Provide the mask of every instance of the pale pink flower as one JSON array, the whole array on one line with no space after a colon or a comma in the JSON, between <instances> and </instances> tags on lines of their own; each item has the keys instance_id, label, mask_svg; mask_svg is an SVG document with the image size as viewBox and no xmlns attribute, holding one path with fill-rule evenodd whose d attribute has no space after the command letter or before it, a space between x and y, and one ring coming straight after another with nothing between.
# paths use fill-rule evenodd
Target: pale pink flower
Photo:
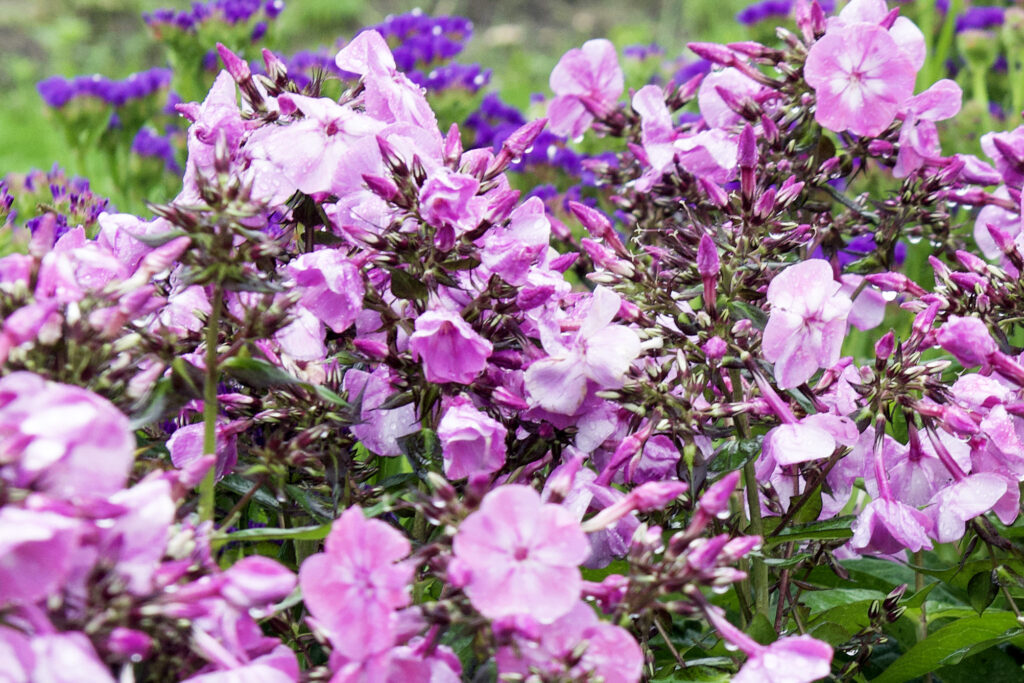
<instances>
[{"instance_id":1,"label":"pale pink flower","mask_svg":"<svg viewBox=\"0 0 1024 683\"><path fill-rule=\"evenodd\" d=\"M768 287L767 300L771 307L771 312L766 326L762 345L764 357L775 364L775 377L781 389L796 387L809 379L818 368L831 367L838 361L852 303L849 297L840 292L841 284L834 280L831 265L825 260L813 259L790 266L776 276Z\"/></svg>"},{"instance_id":2,"label":"pale pink flower","mask_svg":"<svg viewBox=\"0 0 1024 683\"><path fill-rule=\"evenodd\" d=\"M307 607L319 625L326 630L336 651L353 660L361 660L392 647L396 635L392 620L393 611L410 604L409 586L414 574L414 567L401 563L411 550L409 542L402 534L383 522L366 518L359 507L351 507L335 522L327 538L324 552L307 558L300 568L299 581Z\"/></svg>"},{"instance_id":3,"label":"pale pink flower","mask_svg":"<svg viewBox=\"0 0 1024 683\"><path fill-rule=\"evenodd\" d=\"M549 356L531 364L525 375L525 385L532 403L552 412L570 416L580 408L586 396L588 379L602 388L621 388L630 365L641 352L641 342L636 332L624 325L611 324L621 305L621 297L611 290L600 285L593 293L589 308L577 331L567 338L545 325L540 326L542 346Z\"/></svg>"},{"instance_id":4,"label":"pale pink flower","mask_svg":"<svg viewBox=\"0 0 1024 683\"><path fill-rule=\"evenodd\" d=\"M935 83L924 92L912 97L908 100L899 138L899 151L893 173L896 178L903 178L929 161L939 158L941 153L937 129L934 122L951 118L960 111L962 100L962 91L956 83L948 79L944 79Z\"/></svg>"},{"instance_id":5,"label":"pale pink flower","mask_svg":"<svg viewBox=\"0 0 1024 683\"><path fill-rule=\"evenodd\" d=\"M299 303L335 332L341 333L351 326L362 309L365 286L359 268L338 249L323 249L302 255L288 264L287 269L302 293Z\"/></svg>"},{"instance_id":6,"label":"pale pink flower","mask_svg":"<svg viewBox=\"0 0 1024 683\"><path fill-rule=\"evenodd\" d=\"M997 474L989 472L984 472L966 477L938 491L933 497L925 511L933 520L933 536L939 543L950 543L958 540L964 536L966 522L993 509L1003 497L1007 490L1007 480Z\"/></svg>"},{"instance_id":7,"label":"pale pink flower","mask_svg":"<svg viewBox=\"0 0 1024 683\"><path fill-rule=\"evenodd\" d=\"M888 500L883 497L879 497L869 503L853 523L853 536L850 541L850 546L859 553L889 555L909 550L915 552L924 549L930 550L932 545L928 536L933 526L932 520L926 515L915 508L894 500Z\"/></svg>"},{"instance_id":8,"label":"pale pink flower","mask_svg":"<svg viewBox=\"0 0 1024 683\"><path fill-rule=\"evenodd\" d=\"M624 75L618 63L615 46L607 39L596 39L585 42L582 48L570 49L557 63L550 76L550 87L556 96L549 105L549 123L551 131L557 135L565 135L573 138L583 135L596 115L602 115L613 109L617 100L624 90Z\"/></svg>"},{"instance_id":9,"label":"pale pink flower","mask_svg":"<svg viewBox=\"0 0 1024 683\"><path fill-rule=\"evenodd\" d=\"M461 398L447 408L438 426L437 434L442 446L445 475L452 480L463 479L477 472L490 473L499 470L505 464L507 430L501 423L478 410L467 399Z\"/></svg>"},{"instance_id":10,"label":"pale pink flower","mask_svg":"<svg viewBox=\"0 0 1024 683\"><path fill-rule=\"evenodd\" d=\"M808 635L783 637L767 646L761 646L752 652L747 652L748 659L741 669L732 679L733 683L810 683L826 677L830 675L833 650L829 645Z\"/></svg>"},{"instance_id":11,"label":"pale pink flower","mask_svg":"<svg viewBox=\"0 0 1024 683\"><path fill-rule=\"evenodd\" d=\"M571 611L550 624L537 626L534 633L513 635L514 646L500 647L496 656L499 674L516 673L526 676L533 670L541 671L553 680L601 680L607 683L634 683L640 680L644 661L643 653L636 641L625 629L600 621L592 608L583 602L576 602ZM575 656L582 645L582 656Z\"/></svg>"},{"instance_id":12,"label":"pale pink flower","mask_svg":"<svg viewBox=\"0 0 1024 683\"><path fill-rule=\"evenodd\" d=\"M857 135L876 136L887 128L913 92L917 69L909 56L901 50L890 33L877 24L858 22L837 24L812 46L803 71L806 81L816 91L817 101L815 116L818 123L827 129L837 132L848 130Z\"/></svg>"},{"instance_id":13,"label":"pale pink flower","mask_svg":"<svg viewBox=\"0 0 1024 683\"><path fill-rule=\"evenodd\" d=\"M483 371L493 350L492 344L476 332L458 313L441 309L424 312L415 320L415 331L409 338L409 348L414 358L422 361L426 378L430 382L438 383L453 382L461 384L469 384Z\"/></svg>"},{"instance_id":14,"label":"pale pink flower","mask_svg":"<svg viewBox=\"0 0 1024 683\"><path fill-rule=\"evenodd\" d=\"M539 493L524 485L509 485L493 490L484 497L481 507L462 523L453 542L454 556L469 573L464 589L474 607L490 619L516 615L530 615L542 623L550 623L569 612L579 600L582 582L579 566L589 555L590 546L574 515L563 506L542 503Z\"/></svg>"},{"instance_id":15,"label":"pale pink flower","mask_svg":"<svg viewBox=\"0 0 1024 683\"><path fill-rule=\"evenodd\" d=\"M123 488L134 461L135 439L126 416L105 398L79 387L51 382L29 372L14 372L0 380L0 452L5 453L0 469L0 477L21 488L31 488L60 498L73 498L111 495Z\"/></svg>"},{"instance_id":16,"label":"pale pink flower","mask_svg":"<svg viewBox=\"0 0 1024 683\"><path fill-rule=\"evenodd\" d=\"M0 507L0 557L5 558L0 564L0 607L16 604L31 604L59 591L72 569L73 556L84 528L78 521L53 512L21 509L13 506Z\"/></svg>"}]
</instances>

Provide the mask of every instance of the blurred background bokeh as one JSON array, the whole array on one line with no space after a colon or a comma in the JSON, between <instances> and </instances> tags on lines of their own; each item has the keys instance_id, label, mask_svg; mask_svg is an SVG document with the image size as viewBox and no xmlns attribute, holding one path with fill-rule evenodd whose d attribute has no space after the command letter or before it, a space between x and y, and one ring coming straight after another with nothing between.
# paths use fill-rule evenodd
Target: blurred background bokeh
<instances>
[{"instance_id":1,"label":"blurred background bokeh","mask_svg":"<svg viewBox=\"0 0 1024 683\"><path fill-rule=\"evenodd\" d=\"M286 0L283 12L269 25L266 35L243 54L248 59L258 59L260 44L285 53L335 47L364 26L378 24L391 14L402 14L418 7L430 15L458 15L471 19L475 31L459 61L494 69L489 89L499 92L503 100L518 107L527 107L532 92L548 93L547 76L561 54L593 37L608 37L620 47L656 42L666 48L666 59L684 53L687 40L739 40L750 35L732 18L746 3L741 0L662 0L569 2L564 0L504 0L500 1L444 0L419 4L394 0ZM73 154L35 87L40 80L55 75L69 77L97 73L116 80L152 67L168 66L167 53L142 18L160 8L188 11L193 3L183 0L0 0L0 88L6 94L0 112L0 174L26 172L32 168L48 169L55 161L72 173L84 173Z\"/></svg>"}]
</instances>

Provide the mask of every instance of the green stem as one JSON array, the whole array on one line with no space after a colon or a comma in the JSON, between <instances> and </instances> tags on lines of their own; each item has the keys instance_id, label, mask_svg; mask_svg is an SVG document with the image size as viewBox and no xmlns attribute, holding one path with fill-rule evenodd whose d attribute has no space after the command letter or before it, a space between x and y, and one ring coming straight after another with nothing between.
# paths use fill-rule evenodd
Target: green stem
<instances>
[{"instance_id":1,"label":"green stem","mask_svg":"<svg viewBox=\"0 0 1024 683\"><path fill-rule=\"evenodd\" d=\"M754 461L748 461L743 468L744 485L749 513L749 534L764 538L764 526L761 514ZM770 618L769 613L770 608L768 567L761 558L751 557L751 571L754 596L754 605L756 612ZM730 374L734 401L742 401L741 381L739 369L731 369ZM740 438L749 439L751 434L746 414L741 413L734 417Z\"/></svg>"},{"instance_id":2,"label":"green stem","mask_svg":"<svg viewBox=\"0 0 1024 683\"><path fill-rule=\"evenodd\" d=\"M211 303L212 309L207 321L204 394L204 454L216 455L216 431L218 412L217 387L219 379L218 357L219 321L223 299L222 287L218 282L215 286ZM213 520L215 511L214 493L216 476L216 468L214 464L205 475L199 486L199 515L201 521Z\"/></svg>"}]
</instances>

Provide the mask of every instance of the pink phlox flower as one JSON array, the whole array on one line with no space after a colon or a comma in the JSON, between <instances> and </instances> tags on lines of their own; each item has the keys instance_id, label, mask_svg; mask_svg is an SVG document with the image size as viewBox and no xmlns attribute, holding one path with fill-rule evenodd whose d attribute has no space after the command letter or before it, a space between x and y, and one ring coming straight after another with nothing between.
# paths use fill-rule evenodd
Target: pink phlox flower
<instances>
[{"instance_id":1,"label":"pink phlox flower","mask_svg":"<svg viewBox=\"0 0 1024 683\"><path fill-rule=\"evenodd\" d=\"M735 136L731 135L720 129L715 128L686 136L678 137L673 143L677 151L677 162L687 171L696 177L721 185L733 179L736 173L738 147Z\"/></svg>"},{"instance_id":2,"label":"pink phlox flower","mask_svg":"<svg viewBox=\"0 0 1024 683\"><path fill-rule=\"evenodd\" d=\"M891 490L895 498L911 506L918 507L925 505L935 494L953 482L953 476L940 460L929 438L921 438L918 446L913 446L913 439L910 446L896 448L883 452ZM965 472L971 472L970 445L944 432L939 432L939 439L961 470Z\"/></svg>"},{"instance_id":3,"label":"pink phlox flower","mask_svg":"<svg viewBox=\"0 0 1024 683\"><path fill-rule=\"evenodd\" d=\"M37 298L54 298L61 303L78 302L88 295L101 295L110 284L128 279L131 271L119 258L100 242L86 239L83 227L77 227L64 234L56 243L51 251L44 256L40 265L35 292Z\"/></svg>"},{"instance_id":4,"label":"pink phlox flower","mask_svg":"<svg viewBox=\"0 0 1024 683\"><path fill-rule=\"evenodd\" d=\"M366 447L377 455L394 456L402 454L398 443L398 438L420 430L420 426L415 414L415 407L412 403L389 409L380 409L381 405L395 392L391 384L393 380L391 372L387 366L381 365L371 373L353 369L346 373L342 384L350 402L360 406L361 423L351 426L351 431Z\"/></svg>"},{"instance_id":5,"label":"pink phlox flower","mask_svg":"<svg viewBox=\"0 0 1024 683\"><path fill-rule=\"evenodd\" d=\"M762 646L753 652L748 652L748 660L732 679L733 683L810 683L826 677L830 675L833 650L829 645L808 635L784 637L766 646Z\"/></svg>"},{"instance_id":6,"label":"pink phlox flower","mask_svg":"<svg viewBox=\"0 0 1024 683\"><path fill-rule=\"evenodd\" d=\"M1002 176L1006 185L1018 189L1024 186L1024 126L1019 126L1012 131L998 132L989 132L981 137L982 150L995 162L996 169Z\"/></svg>"},{"instance_id":7,"label":"pink phlox flower","mask_svg":"<svg viewBox=\"0 0 1024 683\"><path fill-rule=\"evenodd\" d=\"M176 506L169 480L149 477L132 487L118 492L109 498L110 503L124 508L123 513L104 523L97 526L100 553L108 560L116 563L115 571L127 580L127 589L137 595L145 595L153 590L153 576L166 552L176 511Z\"/></svg>"},{"instance_id":8,"label":"pink phlox flower","mask_svg":"<svg viewBox=\"0 0 1024 683\"><path fill-rule=\"evenodd\" d=\"M579 565L590 554L589 542L570 510L559 505L542 503L539 494L527 486L509 485L495 489L485 496L480 507L461 524L453 542L454 556L469 569L469 579L464 589L474 607L490 619L527 613L542 623L550 623L569 612L579 599L582 582Z\"/></svg>"},{"instance_id":9,"label":"pink phlox flower","mask_svg":"<svg viewBox=\"0 0 1024 683\"><path fill-rule=\"evenodd\" d=\"M607 683L635 683L640 680L644 663L643 652L629 632L617 626L600 621L592 608L583 602L577 602L568 614L549 624L539 626L533 638L523 635L512 636L512 644L499 648L496 658L499 674L516 673L526 676L536 669L552 679L601 680ZM577 661L573 656L585 642L585 648Z\"/></svg>"},{"instance_id":10,"label":"pink phlox flower","mask_svg":"<svg viewBox=\"0 0 1024 683\"><path fill-rule=\"evenodd\" d=\"M289 125L267 125L250 134L245 148L260 174L275 173L281 188L278 197L296 189L308 194L343 191L350 188L336 188L334 182L337 167L352 151L354 144L361 139L368 148L374 141L374 136L385 128L385 124L368 115L340 105L328 98L315 98L294 94L280 95L279 101L288 104L288 110L300 112L303 116L292 120Z\"/></svg>"},{"instance_id":11,"label":"pink phlox flower","mask_svg":"<svg viewBox=\"0 0 1024 683\"><path fill-rule=\"evenodd\" d=\"M235 81L227 71L222 70L202 103L189 103L176 105L177 110L194 123L189 127L187 143L188 158L183 179L183 189L175 199L176 202L195 203L201 199L197 182L200 174L207 176L213 175L215 148L219 136L223 136L228 149L236 156L248 128L239 109ZM264 196L259 192L255 196Z\"/></svg>"},{"instance_id":12,"label":"pink phlox flower","mask_svg":"<svg viewBox=\"0 0 1024 683\"><path fill-rule=\"evenodd\" d=\"M77 631L62 632L36 635L30 639L31 656L34 661L30 669L26 671L25 681L45 681L55 683L114 683L115 679L97 654L90 640L84 633Z\"/></svg>"},{"instance_id":13,"label":"pink phlox flower","mask_svg":"<svg viewBox=\"0 0 1024 683\"><path fill-rule=\"evenodd\" d=\"M500 470L505 463L507 430L501 423L478 410L467 398L459 397L446 409L437 429L437 435L441 442L445 475L452 480L463 479L477 472L491 473Z\"/></svg>"},{"instance_id":14,"label":"pink phlox flower","mask_svg":"<svg viewBox=\"0 0 1024 683\"><path fill-rule=\"evenodd\" d=\"M31 604L53 594L58 594L74 568L74 556L78 549L79 540L86 530L79 521L54 512L24 509L8 505L0 509L0 552L5 559L0 565L0 607L21 604Z\"/></svg>"},{"instance_id":15,"label":"pink phlox flower","mask_svg":"<svg viewBox=\"0 0 1024 683\"><path fill-rule=\"evenodd\" d=\"M122 489L127 480L135 455L135 439L127 417L105 398L79 387L51 382L29 372L13 372L0 380L0 466L0 477L19 488L31 488L57 498L88 498L111 495Z\"/></svg>"},{"instance_id":16,"label":"pink phlox flower","mask_svg":"<svg viewBox=\"0 0 1024 683\"><path fill-rule=\"evenodd\" d=\"M911 20L905 17L896 17L888 31L900 50L910 59L915 71L919 70L923 67L926 56L926 43L923 33ZM836 17L829 18L827 22L828 31L846 24L862 22L879 25L889 17L890 11L885 0L851 0Z\"/></svg>"},{"instance_id":17,"label":"pink phlox flower","mask_svg":"<svg viewBox=\"0 0 1024 683\"><path fill-rule=\"evenodd\" d=\"M362 309L365 285L359 268L338 249L323 249L304 254L288 264L287 271L302 292L298 303L312 313L336 333L343 332L354 323L357 315Z\"/></svg>"},{"instance_id":18,"label":"pink phlox flower","mask_svg":"<svg viewBox=\"0 0 1024 683\"><path fill-rule=\"evenodd\" d=\"M326 540L325 552L306 558L299 570L299 581L307 607L317 622L327 633L335 650L350 659L360 661L392 647L396 633L392 619L394 611L410 604L409 585L415 574L413 566L400 562L409 554L411 547L405 536L382 521L366 518L360 507L350 507L334 524Z\"/></svg>"},{"instance_id":19,"label":"pink phlox flower","mask_svg":"<svg viewBox=\"0 0 1024 683\"><path fill-rule=\"evenodd\" d=\"M430 225L438 229L434 241L440 249L450 250L459 236L476 228L483 218L489 203L487 197L477 196L480 185L480 181L476 177L440 167L428 176L421 189L419 197L420 212L424 220Z\"/></svg>"},{"instance_id":20,"label":"pink phlox flower","mask_svg":"<svg viewBox=\"0 0 1024 683\"><path fill-rule=\"evenodd\" d=\"M641 352L641 342L636 332L624 325L611 324L621 307L621 298L613 290L600 286L593 292L586 313L575 332L565 336L550 324L540 326L542 346L549 356L532 363L525 373L525 384L531 403L555 413L572 415L580 408L587 393L587 381L592 381L601 388L621 388L631 364Z\"/></svg>"},{"instance_id":21,"label":"pink phlox flower","mask_svg":"<svg viewBox=\"0 0 1024 683\"><path fill-rule=\"evenodd\" d=\"M804 69L805 79L818 95L814 118L826 129L837 132L848 130L859 136L876 136L887 128L912 94L917 70L913 58L902 50L889 31L876 24L860 21L836 24L810 48Z\"/></svg>"},{"instance_id":22,"label":"pink phlox flower","mask_svg":"<svg viewBox=\"0 0 1024 683\"><path fill-rule=\"evenodd\" d=\"M719 89L725 90L738 100L749 99L759 103L771 91L734 67L728 67L708 74L702 79L698 92L698 102L700 113L709 128L729 129L745 121L742 116L730 107L719 93Z\"/></svg>"},{"instance_id":23,"label":"pink phlox flower","mask_svg":"<svg viewBox=\"0 0 1024 683\"><path fill-rule=\"evenodd\" d=\"M273 339L279 346L283 354L297 361L320 361L325 359L327 352L325 341L326 332L324 322L311 311L302 306L296 306L290 311L291 317L291 322L274 333Z\"/></svg>"},{"instance_id":24,"label":"pink phlox flower","mask_svg":"<svg viewBox=\"0 0 1024 683\"><path fill-rule=\"evenodd\" d=\"M204 423L194 423L177 428L166 444L173 464L179 468L186 468L204 455ZM221 478L232 471L237 461L237 434L248 426L244 421L230 421L220 418L216 426L216 467L217 477Z\"/></svg>"},{"instance_id":25,"label":"pink phlox flower","mask_svg":"<svg viewBox=\"0 0 1024 683\"><path fill-rule=\"evenodd\" d=\"M569 491L564 494L563 506L571 511L577 520L582 521L587 512L600 512L616 506L628 505L625 494L615 488L595 483L597 476L591 469L581 469L574 475ZM587 538L590 545L590 553L583 565L588 568L600 568L606 566L615 559L623 556L628 552L631 541L640 524L635 515L625 514L607 527L587 534Z\"/></svg>"},{"instance_id":26,"label":"pink phlox flower","mask_svg":"<svg viewBox=\"0 0 1024 683\"><path fill-rule=\"evenodd\" d=\"M853 523L853 535L849 543L856 552L864 554L891 555L908 550L915 552L923 549L929 550L933 547L929 537L933 527L933 522L926 514L909 505L880 497L870 501Z\"/></svg>"},{"instance_id":27,"label":"pink phlox flower","mask_svg":"<svg viewBox=\"0 0 1024 683\"><path fill-rule=\"evenodd\" d=\"M847 318L852 307L851 299L839 291L842 285L834 280L831 266L826 260L812 259L788 267L772 279L767 292L767 300L771 308L762 343L764 357L775 364L775 376L780 388L793 388L809 380L817 369L829 367L837 363L846 330Z\"/></svg>"},{"instance_id":28,"label":"pink phlox flower","mask_svg":"<svg viewBox=\"0 0 1024 683\"><path fill-rule=\"evenodd\" d=\"M899 137L900 148L893 174L897 178L904 178L927 162L938 158L941 152L939 144L938 132L934 122L954 117L960 111L962 100L962 91L956 83L948 79L942 79L920 94L912 97L907 102Z\"/></svg>"},{"instance_id":29,"label":"pink phlox flower","mask_svg":"<svg viewBox=\"0 0 1024 683\"><path fill-rule=\"evenodd\" d=\"M765 436L762 452L756 468L759 479L767 477L776 466L785 467L805 462L827 458L832 455L837 445L852 446L859 440L860 434L854 422L849 418L828 413L817 413L803 418L794 423L783 424L775 427Z\"/></svg>"},{"instance_id":30,"label":"pink phlox flower","mask_svg":"<svg viewBox=\"0 0 1024 683\"><path fill-rule=\"evenodd\" d=\"M409 347L414 359L422 361L426 380L435 383L455 382L461 384L469 384L483 371L493 351L493 345L478 333L456 312L443 309L437 309L422 313L415 321L415 330L409 339Z\"/></svg>"},{"instance_id":31,"label":"pink phlox flower","mask_svg":"<svg viewBox=\"0 0 1024 683\"><path fill-rule=\"evenodd\" d=\"M966 522L993 509L1004 496L1007 489L1007 480L997 474L985 472L968 476L937 491L924 511L931 517L933 524L931 532L936 540L941 543L955 542L964 536Z\"/></svg>"},{"instance_id":32,"label":"pink phlox flower","mask_svg":"<svg viewBox=\"0 0 1024 683\"><path fill-rule=\"evenodd\" d=\"M436 118L425 97L423 89L412 82L402 73L398 71L390 48L380 33L374 30L364 30L340 50L334 59L339 69L360 75L365 88L363 99L367 114L385 123L403 122L419 126L440 136Z\"/></svg>"},{"instance_id":33,"label":"pink phlox flower","mask_svg":"<svg viewBox=\"0 0 1024 683\"><path fill-rule=\"evenodd\" d=\"M445 646L437 646L428 655L424 649L425 639L413 638L408 644L396 647L361 660L352 661L333 653L330 662L331 669L335 672L329 683L460 683L462 670L460 661L453 651Z\"/></svg>"},{"instance_id":34,"label":"pink phlox flower","mask_svg":"<svg viewBox=\"0 0 1024 683\"><path fill-rule=\"evenodd\" d=\"M517 286L526 285L531 267L538 266L549 247L551 227L543 202L537 197L531 197L512 211L507 226L496 226L487 231L476 243L481 247L480 256L484 268L491 273L497 273L508 283Z\"/></svg>"},{"instance_id":35,"label":"pink phlox flower","mask_svg":"<svg viewBox=\"0 0 1024 683\"><path fill-rule=\"evenodd\" d=\"M557 63L551 74L549 84L556 96L549 104L548 112L550 129L554 134L576 138L584 134L596 116L606 115L614 108L624 89L624 77L618 61L614 45L606 39L596 39L585 42L582 47L569 50Z\"/></svg>"},{"instance_id":36,"label":"pink phlox flower","mask_svg":"<svg viewBox=\"0 0 1024 683\"><path fill-rule=\"evenodd\" d=\"M852 300L852 305L848 317L848 322L858 329L864 331L873 329L881 324L884 320L887 301L883 293L871 285L865 285L859 292L856 298ZM864 277L851 272L840 277L842 285L839 291L850 298L860 286Z\"/></svg>"},{"instance_id":37,"label":"pink phlox flower","mask_svg":"<svg viewBox=\"0 0 1024 683\"><path fill-rule=\"evenodd\" d=\"M1021 216L1015 211L1011 211L996 205L986 205L979 210L974 224L973 235L978 248L986 258L994 259L1003 257L1002 250L997 246L987 226L991 225L1005 233L1012 238L1016 238L1021 232ZM1010 193L1005 185L999 187L992 193L994 197L1002 199L1010 199Z\"/></svg>"},{"instance_id":38,"label":"pink phlox flower","mask_svg":"<svg viewBox=\"0 0 1024 683\"><path fill-rule=\"evenodd\" d=\"M670 112L665 101L665 92L660 86L648 85L642 88L633 96L632 107L641 116L641 142L648 161L648 166L636 184L637 190L643 192L649 190L660 177L671 168L675 158L676 150L672 143L676 135Z\"/></svg>"}]
</instances>

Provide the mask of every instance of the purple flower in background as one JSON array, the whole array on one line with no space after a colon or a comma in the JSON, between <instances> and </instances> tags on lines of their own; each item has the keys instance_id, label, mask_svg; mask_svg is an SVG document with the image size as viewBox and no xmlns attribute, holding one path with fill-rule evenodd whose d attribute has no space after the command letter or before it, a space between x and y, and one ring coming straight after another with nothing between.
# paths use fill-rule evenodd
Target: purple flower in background
<instances>
[{"instance_id":1,"label":"purple flower in background","mask_svg":"<svg viewBox=\"0 0 1024 683\"><path fill-rule=\"evenodd\" d=\"M470 515L461 525L453 543L454 556L468 571L469 577L464 589L476 609L490 619L518 615L529 615L543 623L550 623L568 613L579 600L582 579L578 566L589 556L590 546L574 515L563 506L542 503L539 493L526 486L510 485L493 490L485 496L479 510Z\"/></svg>"},{"instance_id":2,"label":"purple flower in background","mask_svg":"<svg viewBox=\"0 0 1024 683\"><path fill-rule=\"evenodd\" d=\"M548 112L550 129L553 133L574 138L582 136L596 116L601 116L610 111L624 90L624 75L618 63L615 47L610 41L603 39L586 41L582 47L569 50L559 61L551 73L549 85L556 96L550 103Z\"/></svg>"},{"instance_id":3,"label":"purple flower in background","mask_svg":"<svg viewBox=\"0 0 1024 683\"><path fill-rule=\"evenodd\" d=\"M838 360L852 303L848 296L840 292L841 284L834 280L831 265L825 260L812 259L788 267L774 278L768 287L767 298L771 311L764 333L763 346L764 357L775 364L775 376L780 388L792 388L810 379L816 370L834 365Z\"/></svg>"},{"instance_id":4,"label":"purple flower in background","mask_svg":"<svg viewBox=\"0 0 1024 683\"><path fill-rule=\"evenodd\" d=\"M984 30L1003 25L1004 20L1005 8L996 6L970 6L956 18L955 29L957 33L969 30Z\"/></svg>"}]
</instances>

